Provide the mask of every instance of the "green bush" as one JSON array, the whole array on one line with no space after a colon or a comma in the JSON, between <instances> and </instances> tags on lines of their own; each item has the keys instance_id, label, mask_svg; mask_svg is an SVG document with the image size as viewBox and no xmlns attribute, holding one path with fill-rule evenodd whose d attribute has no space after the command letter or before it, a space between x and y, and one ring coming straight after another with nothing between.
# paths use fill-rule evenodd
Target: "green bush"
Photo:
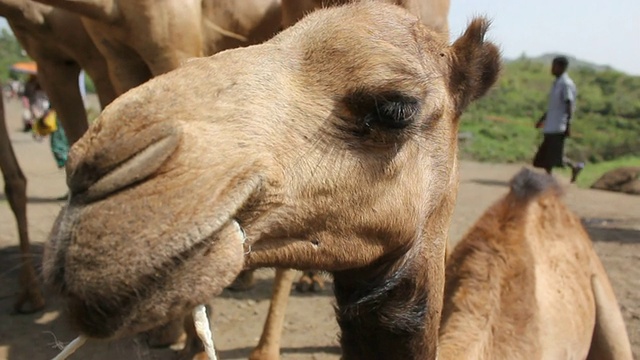
<instances>
[{"instance_id":1,"label":"green bush","mask_svg":"<svg viewBox=\"0 0 640 360\"><path fill-rule=\"evenodd\" d=\"M15 78L16 74L9 71L11 65L17 62L30 61L30 59L24 54L20 45L11 32L4 28L0 29L0 83L5 84L9 78Z\"/></svg>"},{"instance_id":2,"label":"green bush","mask_svg":"<svg viewBox=\"0 0 640 360\"><path fill-rule=\"evenodd\" d=\"M517 60L504 64L504 71L496 86L483 98L471 106L462 117L461 131L473 133L473 137L461 146L463 156L474 160L496 162L530 162L542 138L540 131L533 126L545 110L548 94L553 82L549 64L540 60L522 57ZM594 163L611 160L628 155L640 153L640 77L627 75L607 68L601 69L588 66L570 66L569 73L578 87L577 107L572 126L572 136L566 143L567 154L576 159Z\"/></svg>"}]
</instances>

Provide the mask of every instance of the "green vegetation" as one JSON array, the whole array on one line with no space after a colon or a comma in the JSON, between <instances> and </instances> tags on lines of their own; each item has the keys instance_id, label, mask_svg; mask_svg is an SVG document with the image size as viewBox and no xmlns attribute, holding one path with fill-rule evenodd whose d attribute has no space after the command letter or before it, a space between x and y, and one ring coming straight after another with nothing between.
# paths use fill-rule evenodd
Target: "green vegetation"
<instances>
[{"instance_id":1,"label":"green vegetation","mask_svg":"<svg viewBox=\"0 0 640 360\"><path fill-rule=\"evenodd\" d=\"M461 132L472 133L472 138L464 142L461 147L463 156L473 160L496 162L523 162L530 163L542 138L540 130L534 128L534 124L545 111L547 96L553 81L550 71L550 62L522 57L516 60L505 63L503 73L496 87L485 97L470 107L462 117ZM594 168L593 164L609 161L623 157L632 164L639 164L639 159L630 156L640 154L640 77L629 76L606 67L596 67L572 60L568 71L578 88L577 108L572 125L572 136L566 143L567 154L576 160L588 162L591 169L604 169L605 165ZM585 185L590 176L585 176L581 182ZM618 162L606 162L614 166Z\"/></svg>"},{"instance_id":2,"label":"green vegetation","mask_svg":"<svg viewBox=\"0 0 640 360\"><path fill-rule=\"evenodd\" d=\"M20 45L12 33L6 29L2 28L0 31L0 81L4 85L11 75L9 69L11 65L17 62L30 61L29 57L24 54Z\"/></svg>"}]
</instances>

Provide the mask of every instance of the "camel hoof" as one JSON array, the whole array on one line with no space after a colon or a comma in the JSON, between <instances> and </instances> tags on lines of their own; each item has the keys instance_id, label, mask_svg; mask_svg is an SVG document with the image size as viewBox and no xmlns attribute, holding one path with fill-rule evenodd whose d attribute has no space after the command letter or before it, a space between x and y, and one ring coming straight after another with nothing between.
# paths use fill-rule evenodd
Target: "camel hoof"
<instances>
[{"instance_id":1,"label":"camel hoof","mask_svg":"<svg viewBox=\"0 0 640 360\"><path fill-rule=\"evenodd\" d=\"M233 283L229 285L226 289L233 291L247 291L255 286L255 282L254 275L252 270L248 270L246 271L242 271L236 278Z\"/></svg>"},{"instance_id":2,"label":"camel hoof","mask_svg":"<svg viewBox=\"0 0 640 360\"><path fill-rule=\"evenodd\" d=\"M296 291L303 293L308 292L309 292L312 287L312 280L305 273L297 282L295 287Z\"/></svg>"},{"instance_id":3,"label":"camel hoof","mask_svg":"<svg viewBox=\"0 0 640 360\"><path fill-rule=\"evenodd\" d=\"M319 292L324 290L324 280L320 274L312 271L303 274L297 283L295 287L297 291L302 293L307 292Z\"/></svg>"},{"instance_id":4,"label":"camel hoof","mask_svg":"<svg viewBox=\"0 0 640 360\"><path fill-rule=\"evenodd\" d=\"M45 307L45 301L42 295L38 292L36 293L26 293L21 295L18 299L14 305L14 314L31 314L37 312L41 310Z\"/></svg>"},{"instance_id":5,"label":"camel hoof","mask_svg":"<svg viewBox=\"0 0 640 360\"><path fill-rule=\"evenodd\" d=\"M324 282L322 279L318 279L314 278L311 287L311 292L320 292L324 290Z\"/></svg>"}]
</instances>

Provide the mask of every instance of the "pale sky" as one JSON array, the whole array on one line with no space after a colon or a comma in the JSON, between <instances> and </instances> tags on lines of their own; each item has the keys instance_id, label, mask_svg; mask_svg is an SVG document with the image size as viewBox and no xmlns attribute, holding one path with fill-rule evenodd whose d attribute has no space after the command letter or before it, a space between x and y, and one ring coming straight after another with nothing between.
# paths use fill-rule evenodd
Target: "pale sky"
<instances>
[{"instance_id":1,"label":"pale sky","mask_svg":"<svg viewBox=\"0 0 640 360\"><path fill-rule=\"evenodd\" d=\"M640 75L640 0L536 0L532 1L516 0L451 0L450 16L449 18L452 41L463 32L470 18L475 15L486 15L494 21L488 37L499 44L506 58L515 58L524 52L529 56L536 56L550 52L567 54L597 64L608 65L633 75Z\"/></svg>"},{"instance_id":2,"label":"pale sky","mask_svg":"<svg viewBox=\"0 0 640 360\"><path fill-rule=\"evenodd\" d=\"M469 20L475 15L485 15L493 20L493 25L489 33L489 38L499 44L506 58L515 58L525 53L529 56L537 56L548 52L561 53L598 64L607 65L634 75L640 75L640 0L536 0L532 1L518 0L452 0L449 20L452 41L463 32ZM6 27L6 21L0 17L0 27Z\"/></svg>"}]
</instances>

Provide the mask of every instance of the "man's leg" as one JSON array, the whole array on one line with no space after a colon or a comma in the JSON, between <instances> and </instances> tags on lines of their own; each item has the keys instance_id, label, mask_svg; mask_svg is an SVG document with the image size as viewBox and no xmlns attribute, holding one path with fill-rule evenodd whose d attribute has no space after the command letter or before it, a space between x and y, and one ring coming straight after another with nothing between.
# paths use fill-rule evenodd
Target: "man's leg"
<instances>
[{"instance_id":1,"label":"man's leg","mask_svg":"<svg viewBox=\"0 0 640 360\"><path fill-rule=\"evenodd\" d=\"M569 182L573 183L576 181L577 177L579 174L583 169L585 165L584 162L576 162L565 156L563 158L563 165L565 166L569 166L572 170L571 181Z\"/></svg>"}]
</instances>

